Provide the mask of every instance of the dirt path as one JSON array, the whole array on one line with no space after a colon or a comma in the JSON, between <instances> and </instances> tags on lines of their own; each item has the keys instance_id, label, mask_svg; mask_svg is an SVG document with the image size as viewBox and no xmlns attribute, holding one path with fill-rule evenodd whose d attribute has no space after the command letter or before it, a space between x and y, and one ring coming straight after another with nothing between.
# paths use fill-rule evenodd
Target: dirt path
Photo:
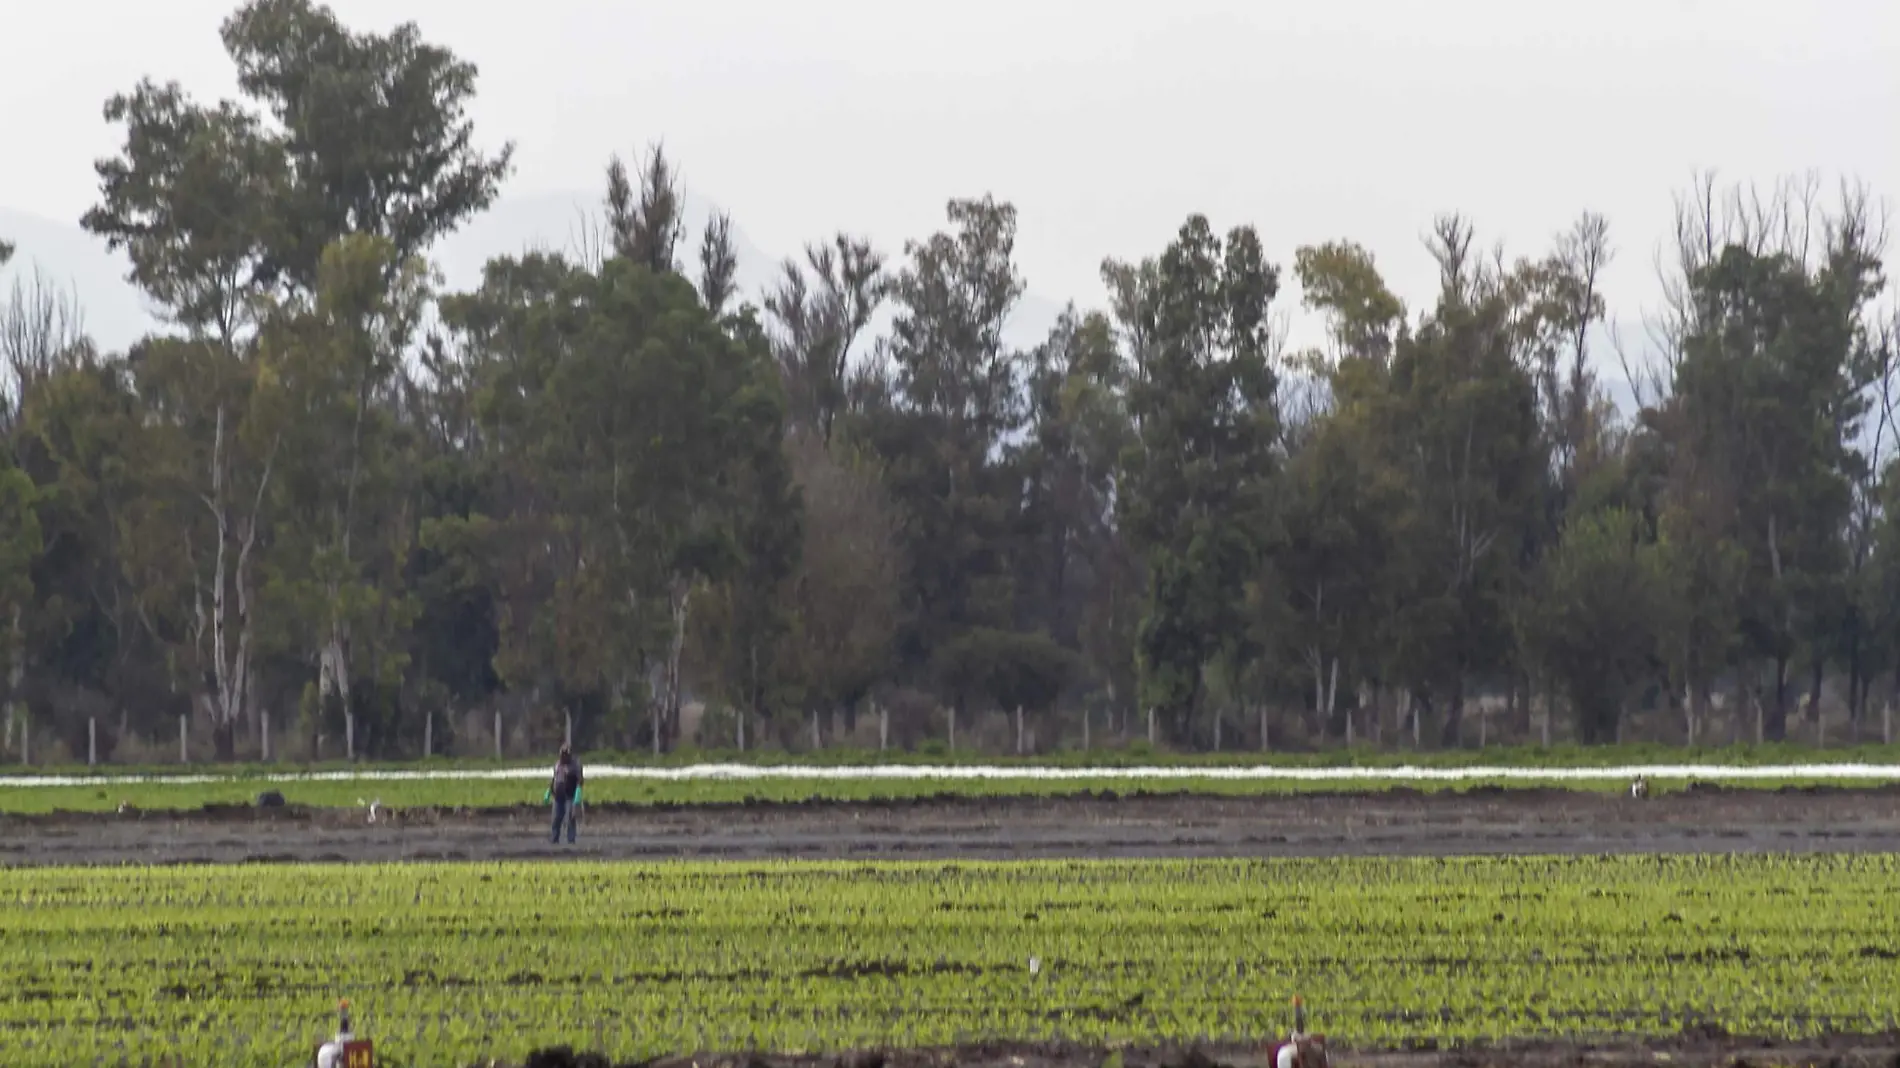
<instances>
[{"instance_id":1,"label":"dirt path","mask_svg":"<svg viewBox=\"0 0 1900 1068\"><path fill-rule=\"evenodd\" d=\"M1856 790L1809 787L1773 791L1703 788L1636 801L1622 796L1555 790L1341 793L1244 798L1157 796L990 800L944 799L880 803L803 803L657 808L589 806L577 846L550 845L546 809L399 810L371 825L364 810L257 809L233 805L188 813L70 814L0 817L0 866L202 862L464 860L565 858L684 859L833 858L868 859L978 859L1709 852L1900 852L1900 787Z\"/></svg>"},{"instance_id":2,"label":"dirt path","mask_svg":"<svg viewBox=\"0 0 1900 1068\"><path fill-rule=\"evenodd\" d=\"M1811 1042L1793 1043L1715 1035L1686 1036L1650 1042L1596 1045L1553 1041L1518 1042L1502 1048L1447 1051L1365 1051L1339 1049L1330 1054L1334 1068L1679 1068L1759 1068L1803 1066L1838 1068L1895 1068L1900 1065L1900 1034L1832 1037ZM948 1049L867 1051L843 1056L695 1056L663 1058L639 1068L1101 1068L1111 1051L1045 1043L989 1043ZM1120 1050L1124 1068L1271 1068L1263 1049L1218 1047L1192 1050L1128 1047ZM545 1051L526 1068L613 1068L612 1062L565 1056L560 1051Z\"/></svg>"}]
</instances>

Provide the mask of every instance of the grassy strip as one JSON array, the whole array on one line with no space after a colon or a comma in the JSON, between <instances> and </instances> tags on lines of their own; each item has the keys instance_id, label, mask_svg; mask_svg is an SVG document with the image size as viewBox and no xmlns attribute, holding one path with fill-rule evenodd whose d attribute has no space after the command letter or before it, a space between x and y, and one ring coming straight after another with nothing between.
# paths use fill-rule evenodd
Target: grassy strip
<instances>
[{"instance_id":1,"label":"grassy strip","mask_svg":"<svg viewBox=\"0 0 1900 1068\"><path fill-rule=\"evenodd\" d=\"M1101 768L1156 766L1191 768L1246 767L1388 767L1457 768L1483 766L1542 768L1583 768L1646 764L1700 764L1742 766L1825 763L1900 764L1900 745L1873 744L1822 748L1799 743L1705 747L1679 747L1653 744L1525 746L1442 750L1401 750L1360 747L1304 752L1176 753L1136 742L1125 747L1059 751L1023 757L945 750L939 742L908 751L833 749L805 752L684 749L658 756L647 750L593 750L581 754L585 762L651 767L681 767L714 762L764 767L787 766L850 767L900 765ZM520 767L546 768L553 760L552 750L542 759L456 758L398 761L196 764L0 767L0 774L14 776L143 775L216 774L259 779L296 771L393 770L471 770Z\"/></svg>"},{"instance_id":2,"label":"grassy strip","mask_svg":"<svg viewBox=\"0 0 1900 1068\"><path fill-rule=\"evenodd\" d=\"M1024 778L807 781L789 779L660 781L633 779L599 779L586 786L584 801L653 806L757 802L888 801L944 797L992 799L1072 797L1108 793L1123 796L1179 794L1214 797L1266 797L1305 793L1378 793L1396 788L1452 793L1501 787L1508 790L1548 788L1595 793L1621 793L1627 785L1614 780L1577 780L1304 782L1281 780L1217 780L1186 778L1058 780ZM384 807L502 808L542 802L544 784L537 781L484 780L267 783L245 780L202 784L155 782L110 785L0 788L0 813L22 815L68 812L111 812L123 803L145 811L193 811L209 804L252 804L261 788L277 789L290 804L318 807L352 807L375 801ZM1750 789L1823 786L1854 787L1874 785L1866 780L1769 780L1745 780L1734 785ZM1686 788L1689 780L1657 780L1650 783L1653 795Z\"/></svg>"}]
</instances>

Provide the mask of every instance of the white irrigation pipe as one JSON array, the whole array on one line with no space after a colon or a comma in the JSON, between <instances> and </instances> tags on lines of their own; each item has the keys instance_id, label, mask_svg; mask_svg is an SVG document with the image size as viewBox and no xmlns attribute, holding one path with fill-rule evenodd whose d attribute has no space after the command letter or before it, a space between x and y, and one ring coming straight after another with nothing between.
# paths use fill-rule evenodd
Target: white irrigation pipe
<instances>
[{"instance_id":1,"label":"white irrigation pipe","mask_svg":"<svg viewBox=\"0 0 1900 1068\"><path fill-rule=\"evenodd\" d=\"M1046 780L1051 781L1178 780L1319 782L1528 780L1533 781L1591 781L1636 779L1857 779L1900 780L1900 764L1846 764L1720 765L1702 764L1571 767L1478 766L1468 767L1286 767L1264 766L1214 767L1054 767L959 765L946 766L918 765L843 766L704 764L676 767L597 765L585 769L590 779L701 780ZM253 776L211 775L0 776L0 788L174 783L178 784L409 781L466 781L540 779L549 773L542 767L492 769L358 770L283 773Z\"/></svg>"}]
</instances>

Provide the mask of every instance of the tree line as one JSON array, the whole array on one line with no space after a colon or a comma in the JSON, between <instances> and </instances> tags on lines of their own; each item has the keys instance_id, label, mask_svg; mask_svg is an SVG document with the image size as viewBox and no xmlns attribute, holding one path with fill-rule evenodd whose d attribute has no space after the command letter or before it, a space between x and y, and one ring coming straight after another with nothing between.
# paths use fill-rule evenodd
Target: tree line
<instances>
[{"instance_id":1,"label":"tree line","mask_svg":"<svg viewBox=\"0 0 1900 1068\"><path fill-rule=\"evenodd\" d=\"M1886 734L1900 681L1900 542L1893 457L1896 319L1883 271L1883 215L1863 189L1824 199L1812 182L1724 192L1707 178L1680 197L1652 361L1608 350L1602 278L1614 251L1607 221L1590 213L1532 258L1482 246L1465 216L1439 217L1427 238L1440 284L1417 309L1391 292L1368 250L1347 240L1300 248L1277 264L1254 229L1190 215L1164 249L1102 265L1107 307L1069 310L1033 349L1007 345L1003 328L1022 293L1013 205L988 195L950 201L942 230L890 252L846 231L812 242L767 293L739 293L730 220L686 233L676 167L661 149L605 166L598 223L581 251L497 258L471 292L445 292L425 258L436 241L491 205L512 169L513 145L482 149L467 114L477 69L404 25L383 36L352 31L310 0L250 0L220 30L241 95L210 104L150 77L104 105L122 139L82 225L127 259L164 326L122 353L96 350L71 297L18 283L0 318L10 388L0 422L0 640L5 644L5 751L83 752L90 721L120 759L137 758L189 716L219 759L255 753L261 716L274 713L282 753L395 756L443 749L559 739L626 749L884 742L1047 747L1135 738L1183 748L1647 739L1690 744L1812 736ZM1279 326L1294 290L1328 325L1325 345L1297 350ZM1632 418L1611 404L1595 368L1619 358L1639 396Z\"/></svg>"}]
</instances>

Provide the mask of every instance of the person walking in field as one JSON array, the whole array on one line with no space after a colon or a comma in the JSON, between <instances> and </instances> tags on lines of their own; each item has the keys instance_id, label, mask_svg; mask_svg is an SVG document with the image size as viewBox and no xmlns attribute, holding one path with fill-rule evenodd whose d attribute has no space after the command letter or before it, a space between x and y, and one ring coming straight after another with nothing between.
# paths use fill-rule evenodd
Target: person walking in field
<instances>
[{"instance_id":1,"label":"person walking in field","mask_svg":"<svg viewBox=\"0 0 1900 1068\"><path fill-rule=\"evenodd\" d=\"M582 800L583 774L580 762L573 755L569 746L564 745L560 751L551 782L543 801L553 801L553 820L551 841L559 844L563 822L566 827L567 842L571 844L576 841L576 811Z\"/></svg>"}]
</instances>

